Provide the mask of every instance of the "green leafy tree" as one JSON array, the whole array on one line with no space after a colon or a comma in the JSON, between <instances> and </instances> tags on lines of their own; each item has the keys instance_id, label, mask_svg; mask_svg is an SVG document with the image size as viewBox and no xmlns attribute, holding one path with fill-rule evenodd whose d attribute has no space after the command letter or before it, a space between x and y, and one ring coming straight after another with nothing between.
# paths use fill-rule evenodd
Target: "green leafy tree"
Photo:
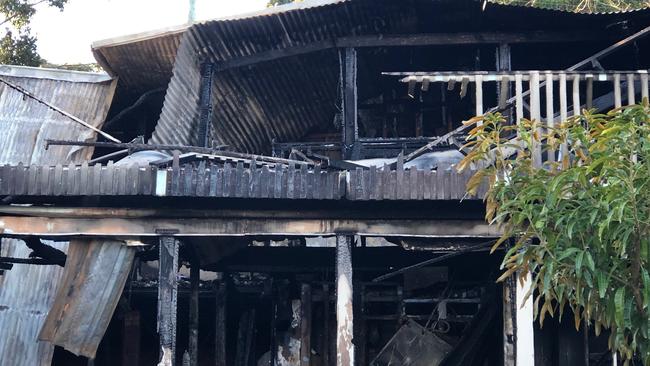
<instances>
[{"instance_id":1,"label":"green leafy tree","mask_svg":"<svg viewBox=\"0 0 650 366\"><path fill-rule=\"evenodd\" d=\"M30 32L29 23L36 11L36 6L40 4L45 4L62 10L68 0L37 0L33 1L25 0L0 0L0 12L4 17L0 24L6 26L5 34L0 40L0 63L30 66L40 66L44 61L38 54L36 46L36 38Z\"/></svg>"},{"instance_id":2,"label":"green leafy tree","mask_svg":"<svg viewBox=\"0 0 650 366\"><path fill-rule=\"evenodd\" d=\"M467 146L471 151L459 165L461 170L473 164L480 168L467 185L468 193L474 193L486 178L490 187L486 196L486 217L489 222L501 227L505 232L493 250L507 242L515 242L504 255L502 280L514 274L521 276L531 273L533 281L535 313L541 323L546 316L560 314L568 307L574 312L576 329L585 320L599 334L602 329L610 329L609 346L619 352L626 365L635 357L650 366L650 277L648 265L650 257L650 110L646 101L644 105L630 106L604 114L584 113L552 128L524 120L515 127L507 124L501 114L486 114L471 132ZM561 151L559 161L547 162L540 166L531 153L541 141L548 150Z\"/></svg>"},{"instance_id":3,"label":"green leafy tree","mask_svg":"<svg viewBox=\"0 0 650 366\"><path fill-rule=\"evenodd\" d=\"M266 5L269 7L286 4L296 1L297 0L269 0L268 4Z\"/></svg>"}]
</instances>

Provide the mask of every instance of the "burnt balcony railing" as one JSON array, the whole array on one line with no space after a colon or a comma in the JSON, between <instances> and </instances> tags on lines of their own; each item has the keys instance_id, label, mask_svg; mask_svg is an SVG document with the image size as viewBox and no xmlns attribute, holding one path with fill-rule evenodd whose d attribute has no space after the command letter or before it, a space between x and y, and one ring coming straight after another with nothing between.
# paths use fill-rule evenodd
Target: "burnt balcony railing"
<instances>
[{"instance_id":1,"label":"burnt balcony railing","mask_svg":"<svg viewBox=\"0 0 650 366\"><path fill-rule=\"evenodd\" d=\"M189 164L167 167L110 164L41 166L11 165L0 166L0 196L120 196L197 197L259 199L379 201L384 200L456 200L482 197L486 189L481 189L476 197L466 197L465 184L474 172L469 170L461 173L450 167L435 170L403 169L403 159L398 159L397 166L373 167L348 171L321 170L320 166L310 167L304 165L300 167L276 165L272 167L265 165L260 167L253 164L246 166L241 162L233 164Z\"/></svg>"}]
</instances>

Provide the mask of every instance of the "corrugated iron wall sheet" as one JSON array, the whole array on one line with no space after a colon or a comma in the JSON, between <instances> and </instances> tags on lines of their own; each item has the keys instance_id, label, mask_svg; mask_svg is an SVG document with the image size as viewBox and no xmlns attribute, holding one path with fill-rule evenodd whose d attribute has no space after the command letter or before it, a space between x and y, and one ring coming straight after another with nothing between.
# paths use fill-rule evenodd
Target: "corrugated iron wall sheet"
<instances>
[{"instance_id":1,"label":"corrugated iron wall sheet","mask_svg":"<svg viewBox=\"0 0 650 366\"><path fill-rule=\"evenodd\" d=\"M50 365L54 347L49 343L37 341L38 334L53 301L59 279L63 271L61 267L16 265L12 270L5 272L0 281L0 366L29 365ZM48 138L90 140L96 138L94 133L31 99L1 84L0 90L0 163L25 163L54 164L68 162L80 162L93 154L91 149L81 150L73 154L70 147L53 147L45 151L44 140ZM39 97L98 127L103 123L113 95L115 84L107 75L7 66L0 66L0 76L24 88ZM2 252L10 256L27 257L30 251L21 241L2 239ZM63 251L67 250L67 242L47 243Z\"/></svg>"},{"instance_id":2,"label":"corrugated iron wall sheet","mask_svg":"<svg viewBox=\"0 0 650 366\"><path fill-rule=\"evenodd\" d=\"M83 241L70 241L64 273L54 303L38 338L63 347L73 353L93 358L108 326L121 295L134 259L135 248L126 246L123 242L96 240L91 242Z\"/></svg>"},{"instance_id":3,"label":"corrugated iron wall sheet","mask_svg":"<svg viewBox=\"0 0 650 366\"><path fill-rule=\"evenodd\" d=\"M65 162L80 162L89 158L92 153L92 149L79 149L67 146L54 146L45 151L45 139L70 139L86 141L95 140L95 132L75 122L59 113L11 88L0 82L0 157L0 164L16 163L33 164L55 164ZM85 78L63 80L50 78L58 75L49 75L47 71L23 73L30 76L10 76L0 70L0 77L22 87L36 96L64 110L96 127L100 127L104 120L112 99L114 90L114 81L105 75L87 74Z\"/></svg>"},{"instance_id":4,"label":"corrugated iron wall sheet","mask_svg":"<svg viewBox=\"0 0 650 366\"><path fill-rule=\"evenodd\" d=\"M152 139L156 143L197 144L199 108L200 62L213 62L218 66L227 61L290 48L305 46L320 42L331 42L340 37L356 35L413 31L418 23L413 0L343 1L326 1L322 6L303 8L245 18L212 21L192 26L187 32L181 43L161 115ZM313 53L273 60L223 71L216 74L213 86L213 138L219 143L226 144L237 150L258 153L270 153L270 140L285 141L299 139L315 126L324 123L333 123L337 109L338 77L338 53L331 49Z\"/></svg>"}]
</instances>

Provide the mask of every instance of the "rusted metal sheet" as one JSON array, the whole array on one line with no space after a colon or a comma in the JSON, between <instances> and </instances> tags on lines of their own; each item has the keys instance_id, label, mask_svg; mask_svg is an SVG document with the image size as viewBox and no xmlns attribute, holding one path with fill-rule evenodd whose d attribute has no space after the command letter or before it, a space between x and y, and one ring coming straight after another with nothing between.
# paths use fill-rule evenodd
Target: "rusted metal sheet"
<instances>
[{"instance_id":1,"label":"rusted metal sheet","mask_svg":"<svg viewBox=\"0 0 650 366\"><path fill-rule=\"evenodd\" d=\"M56 298L40 332L39 339L58 345L75 354L93 358L107 328L121 295L135 255L135 248L126 246L123 242L98 240L74 240L69 243L67 260L62 279L57 292Z\"/></svg>"},{"instance_id":2,"label":"rusted metal sheet","mask_svg":"<svg viewBox=\"0 0 650 366\"><path fill-rule=\"evenodd\" d=\"M37 340L38 334L53 301L58 282L63 270L57 266L39 266L15 265L11 271L6 271L0 278L0 329L11 337L0 337L0 364L9 366L18 365L50 365L54 348L51 344ZM0 164L53 164L69 162L79 162L90 157L93 148L56 147L46 151L43 146L46 138L95 140L95 133L45 106L2 84L0 88L0 133L3 137L0 141ZM0 65L0 77L25 89L36 96L99 128L104 121L113 96L115 83L109 76L101 74ZM30 251L20 240L2 239L2 247L6 254L15 257L27 257ZM63 251L67 250L67 242L46 243Z\"/></svg>"},{"instance_id":3,"label":"rusted metal sheet","mask_svg":"<svg viewBox=\"0 0 650 366\"><path fill-rule=\"evenodd\" d=\"M48 312L55 295L59 279L63 270L60 266L44 266L14 265L10 271L6 271L0 278L0 327L3 335L0 339L0 364L11 366L33 365L40 366L50 366L54 348L50 343L38 341L38 334ZM31 251L20 240L3 239L3 255L14 257L27 258ZM47 242L47 244L64 251L68 248L67 242Z\"/></svg>"},{"instance_id":4,"label":"rusted metal sheet","mask_svg":"<svg viewBox=\"0 0 650 366\"><path fill-rule=\"evenodd\" d=\"M439 366L447 354L452 351L452 346L437 336L428 329L426 329L414 321L410 320L404 324L384 347L371 364L377 366Z\"/></svg>"}]
</instances>

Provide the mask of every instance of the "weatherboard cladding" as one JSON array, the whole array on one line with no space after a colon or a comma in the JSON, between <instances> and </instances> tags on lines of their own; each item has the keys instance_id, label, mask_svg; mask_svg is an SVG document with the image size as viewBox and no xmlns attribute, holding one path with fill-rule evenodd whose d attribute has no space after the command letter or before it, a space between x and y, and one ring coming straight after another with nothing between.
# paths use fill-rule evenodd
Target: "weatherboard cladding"
<instances>
[{"instance_id":1,"label":"weatherboard cladding","mask_svg":"<svg viewBox=\"0 0 650 366\"><path fill-rule=\"evenodd\" d=\"M55 266L37 266L15 265L12 270L5 272L0 278L0 328L6 336L0 337L0 365L6 366L21 365L50 365L54 346L37 340L38 334L53 301L62 268ZM92 149L81 149L59 146L45 150L44 139L69 139L94 140L95 133L8 87L4 84L0 84L0 162L4 164L32 163L49 164L68 162L80 162L90 156ZM63 109L97 127L101 126L108 110L114 92L114 82L104 74L97 74L0 65L0 77L20 86L38 97ZM21 241L2 239L2 255L26 258L31 252ZM67 251L67 242L47 242L62 251Z\"/></svg>"}]
</instances>

